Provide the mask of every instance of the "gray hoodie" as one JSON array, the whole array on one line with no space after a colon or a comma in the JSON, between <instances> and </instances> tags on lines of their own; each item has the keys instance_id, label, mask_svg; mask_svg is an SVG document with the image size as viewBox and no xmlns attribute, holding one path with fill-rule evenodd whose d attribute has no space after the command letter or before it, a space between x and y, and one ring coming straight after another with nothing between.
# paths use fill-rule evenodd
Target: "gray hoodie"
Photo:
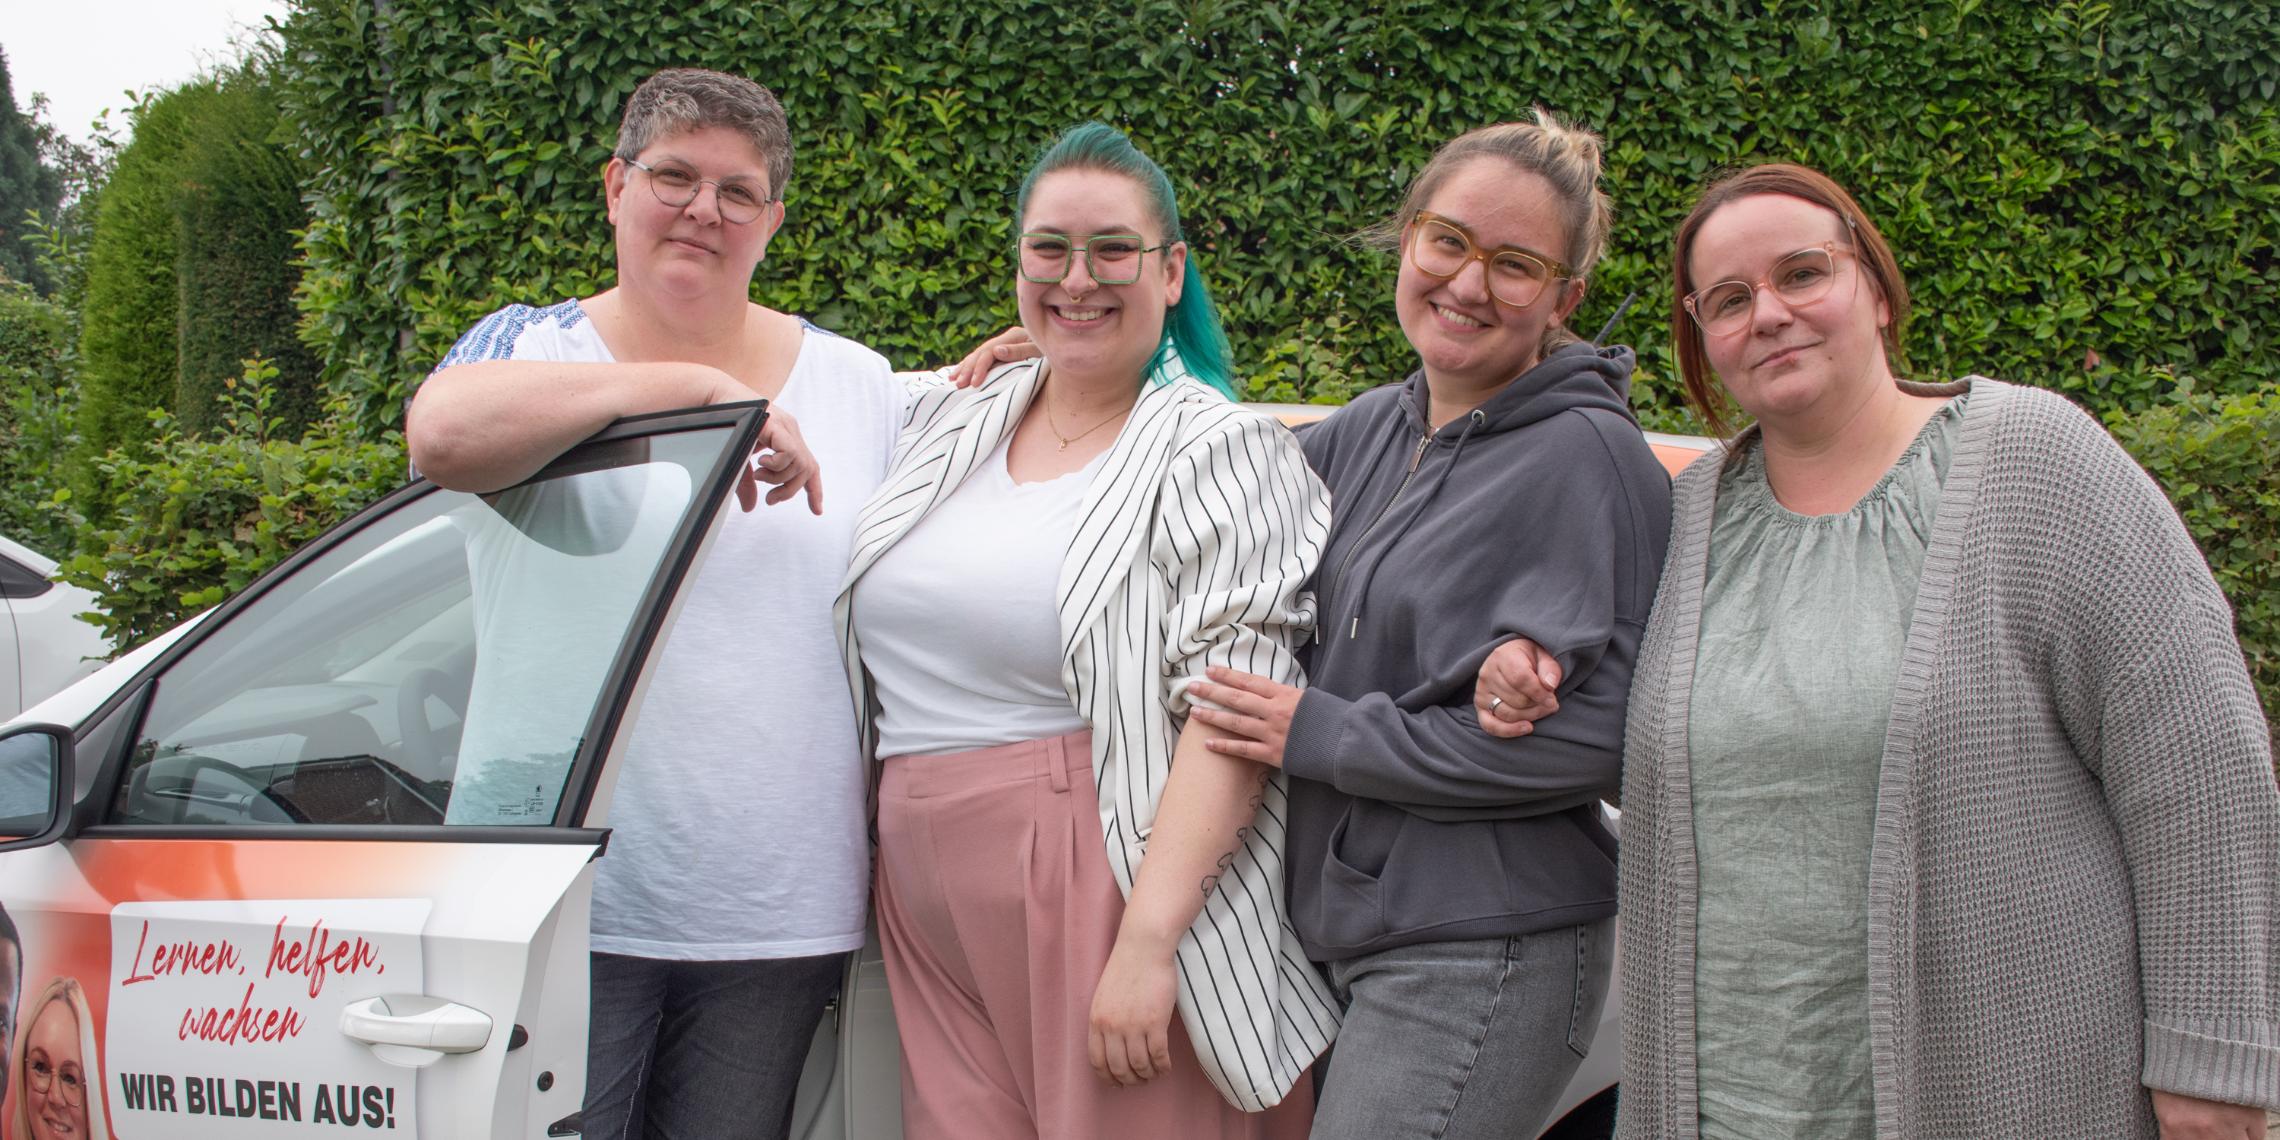
<instances>
[{"instance_id":1,"label":"gray hoodie","mask_svg":"<svg viewBox=\"0 0 2280 1140\"><path fill-rule=\"evenodd\" d=\"M1557 350L1474 411L1434 432L1426 428L1424 375L1367 393L1303 435L1304 451L1331 491L1335 523L1316 581L1321 627L1284 757L1291 781L1288 857L1294 923L1309 954L1336 961L1406 944L1507 936L1593 921L1615 912L1615 846L1597 802L1618 787L1626 693L1668 542L1671 486L1625 403L1634 358L1630 348L1573 344ZM1471 702L1476 675L1491 649L1521 635L1555 653L1564 669L1559 711L1521 739L1497 740L1480 730Z\"/></svg>"}]
</instances>

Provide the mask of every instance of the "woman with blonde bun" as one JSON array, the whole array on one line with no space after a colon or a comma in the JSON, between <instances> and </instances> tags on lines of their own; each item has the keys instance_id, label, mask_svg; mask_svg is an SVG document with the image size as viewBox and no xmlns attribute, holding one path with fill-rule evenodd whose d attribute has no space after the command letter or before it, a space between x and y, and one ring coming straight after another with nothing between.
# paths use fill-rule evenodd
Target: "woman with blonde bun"
<instances>
[{"instance_id":1,"label":"woman with blonde bun","mask_svg":"<svg viewBox=\"0 0 2280 1140\"><path fill-rule=\"evenodd\" d=\"M1336 508L1315 591L1323 632L1307 659L1308 689L1216 668L1197 717L1237 737L1212 748L1278 766L1291 777L1289 868L1294 921L1309 955L1326 966L1347 1018L1329 1066L1313 1135L1320 1140L1534 1136L1592 1043L1611 968L1616 848L1599 806L1619 780L1625 694L1665 551L1669 483L1626 405L1632 350L1584 343L1566 329L1606 240L1611 208L1599 188L1600 140L1539 109L1533 121L1480 128L1443 145L1380 234L1399 254L1395 314L1421 365L1405 382L1368 392L1308 431L1302 441ZM1559 713L1515 740L1487 735L1472 706L1475 673L1493 648L1519 636L1547 649L1562 669Z\"/></svg>"}]
</instances>

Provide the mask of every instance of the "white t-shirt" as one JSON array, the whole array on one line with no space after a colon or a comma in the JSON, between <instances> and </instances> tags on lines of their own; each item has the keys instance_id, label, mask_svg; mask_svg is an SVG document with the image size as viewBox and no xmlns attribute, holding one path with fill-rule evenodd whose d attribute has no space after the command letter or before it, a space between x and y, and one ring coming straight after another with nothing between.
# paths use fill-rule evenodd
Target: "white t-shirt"
<instances>
[{"instance_id":1,"label":"white t-shirt","mask_svg":"<svg viewBox=\"0 0 2280 1140\"><path fill-rule=\"evenodd\" d=\"M853 619L880 708L876 721L879 756L938 755L1071 733L1087 727L1061 681L1062 636L1055 602L1060 574L1089 482L1107 451L1078 471L1051 480L1017 485L1007 469L1007 442L861 576L856 585Z\"/></svg>"},{"instance_id":2,"label":"white t-shirt","mask_svg":"<svg viewBox=\"0 0 2280 1140\"><path fill-rule=\"evenodd\" d=\"M633 724L611 809L612 838L597 868L590 944L595 951L662 959L721 960L819 955L859 948L864 938L867 896L866 776L831 614L860 508L883 478L906 413L907 391L878 353L813 326L805 326L802 348L775 405L794 416L825 477L825 514L814 517L801 499L745 513L729 505L722 529L685 595ZM443 364L503 359L609 363L614 359L576 300L541 309L514 305L493 314L461 338Z\"/></svg>"}]
</instances>

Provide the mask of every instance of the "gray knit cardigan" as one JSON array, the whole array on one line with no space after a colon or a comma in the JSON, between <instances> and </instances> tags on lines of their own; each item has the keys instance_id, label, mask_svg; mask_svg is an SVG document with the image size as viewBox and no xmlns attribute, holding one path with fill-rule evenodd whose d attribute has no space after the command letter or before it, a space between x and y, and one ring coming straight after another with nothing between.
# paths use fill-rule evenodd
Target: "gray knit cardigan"
<instances>
[{"instance_id":1,"label":"gray knit cardigan","mask_svg":"<svg viewBox=\"0 0 2280 1140\"><path fill-rule=\"evenodd\" d=\"M1867 951L1875 1109L1879 1137L2155 1137L2147 1086L2230 1102L2280 1107L2280 811L2268 731L2238 648L2228 604L2162 492L2091 418L2058 396L1975 377L1920 393L1972 392L1938 505L1886 733L1871 854ZM1720 456L1712 454L1683 472L1675 487L1672 544L1629 698L1620 889L1625 1065L1618 1136L1631 1140L1697 1133L1694 994L1697 885L1688 749L1688 708Z\"/></svg>"}]
</instances>

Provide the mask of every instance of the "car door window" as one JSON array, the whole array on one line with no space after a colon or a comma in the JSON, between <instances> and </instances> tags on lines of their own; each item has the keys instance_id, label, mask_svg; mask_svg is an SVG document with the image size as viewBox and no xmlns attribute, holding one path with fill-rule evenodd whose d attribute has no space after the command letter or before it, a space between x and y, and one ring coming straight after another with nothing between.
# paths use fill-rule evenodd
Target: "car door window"
<instances>
[{"instance_id":1,"label":"car door window","mask_svg":"<svg viewBox=\"0 0 2280 1140\"><path fill-rule=\"evenodd\" d=\"M4 555L0 555L0 598L14 598L18 599L40 597L54 585L45 575Z\"/></svg>"},{"instance_id":2,"label":"car door window","mask_svg":"<svg viewBox=\"0 0 2280 1140\"><path fill-rule=\"evenodd\" d=\"M392 824L545 825L551 823L606 681L637 614L731 429L713 428L591 445L524 485L486 496L438 490L398 507L301 566L161 673L106 822L155 825Z\"/></svg>"}]
</instances>

